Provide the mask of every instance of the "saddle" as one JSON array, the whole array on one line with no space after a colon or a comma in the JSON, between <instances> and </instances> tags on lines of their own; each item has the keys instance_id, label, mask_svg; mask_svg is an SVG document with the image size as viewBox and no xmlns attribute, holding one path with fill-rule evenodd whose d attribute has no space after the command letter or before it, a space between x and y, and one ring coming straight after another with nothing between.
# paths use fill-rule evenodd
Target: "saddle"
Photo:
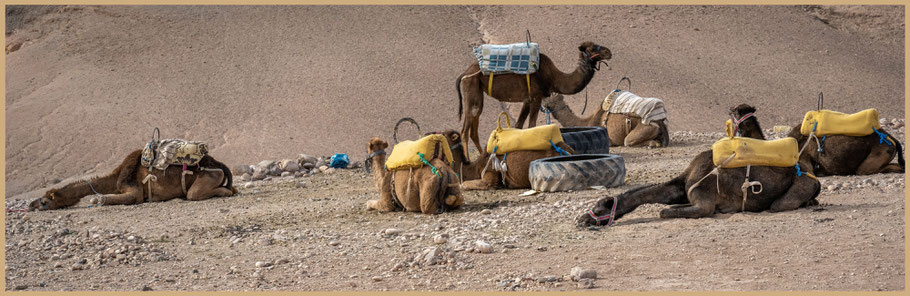
<instances>
[{"instance_id":1,"label":"saddle","mask_svg":"<svg viewBox=\"0 0 910 296\"><path fill-rule=\"evenodd\" d=\"M497 128L491 134L486 149L488 153L498 155L516 151L537 150L547 150L553 148L555 144L563 142L559 127L555 124L540 126L528 129L511 128L510 118L506 112L502 112L497 121ZM501 122L504 114L506 121L506 128L503 128Z\"/></svg>"},{"instance_id":2,"label":"saddle","mask_svg":"<svg viewBox=\"0 0 910 296\"><path fill-rule=\"evenodd\" d=\"M199 141L191 141L175 138L171 139L159 140L157 136L159 132L157 128L154 129L152 140L143 148L141 160L141 165L150 169L164 170L170 165L196 166L208 152L208 148L206 143Z\"/></svg>"},{"instance_id":3,"label":"saddle","mask_svg":"<svg viewBox=\"0 0 910 296\"><path fill-rule=\"evenodd\" d=\"M426 164L428 165L429 160L440 157L445 162L454 166L454 161L451 150L444 135L440 134L432 134L415 141L403 141L395 145L386 162L386 169L393 170L413 168L419 168Z\"/></svg>"},{"instance_id":4,"label":"saddle","mask_svg":"<svg viewBox=\"0 0 910 296\"><path fill-rule=\"evenodd\" d=\"M484 75L509 73L522 74L533 74L538 70L539 64L539 47L537 43L522 42L511 44L503 45L483 44L473 49L474 53L482 72Z\"/></svg>"},{"instance_id":5,"label":"saddle","mask_svg":"<svg viewBox=\"0 0 910 296\"><path fill-rule=\"evenodd\" d=\"M871 134L876 130L880 130L879 117L878 111L873 108L868 109L852 114L847 114L829 110L810 111L806 113L800 129L801 134L808 135L813 132L816 136L835 135L860 136L865 136Z\"/></svg>"},{"instance_id":6,"label":"saddle","mask_svg":"<svg viewBox=\"0 0 910 296\"><path fill-rule=\"evenodd\" d=\"M769 141L750 138L738 137L728 137L715 142L712 146L714 165L724 168L732 168L745 167L750 165L755 166L794 167L798 160L798 145L796 139L790 137ZM733 155L732 159L727 159Z\"/></svg>"}]
</instances>

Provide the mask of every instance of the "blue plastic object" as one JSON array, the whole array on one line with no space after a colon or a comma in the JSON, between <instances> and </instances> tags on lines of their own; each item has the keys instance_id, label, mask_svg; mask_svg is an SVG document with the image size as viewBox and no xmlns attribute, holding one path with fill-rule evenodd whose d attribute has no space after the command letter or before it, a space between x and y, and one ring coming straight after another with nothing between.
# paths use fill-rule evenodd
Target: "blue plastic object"
<instances>
[{"instance_id":1,"label":"blue plastic object","mask_svg":"<svg viewBox=\"0 0 910 296\"><path fill-rule=\"evenodd\" d=\"M330 167L335 168L345 168L349 165L350 161L350 160L347 154L334 154L330 159Z\"/></svg>"}]
</instances>

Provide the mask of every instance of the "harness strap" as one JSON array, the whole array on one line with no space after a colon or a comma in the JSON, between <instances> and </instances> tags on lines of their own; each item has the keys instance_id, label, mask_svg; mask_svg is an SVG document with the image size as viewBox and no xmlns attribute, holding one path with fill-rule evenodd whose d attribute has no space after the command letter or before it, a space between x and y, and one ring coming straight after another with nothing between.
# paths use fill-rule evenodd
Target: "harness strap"
<instances>
[{"instance_id":1,"label":"harness strap","mask_svg":"<svg viewBox=\"0 0 910 296\"><path fill-rule=\"evenodd\" d=\"M390 183L392 199L393 204L398 208L400 208L404 209L403 205L400 201L397 195L395 188L394 175L392 175L389 171L390 177Z\"/></svg>"},{"instance_id":2,"label":"harness strap","mask_svg":"<svg viewBox=\"0 0 910 296\"><path fill-rule=\"evenodd\" d=\"M191 175L195 174L191 171L190 170L186 170L186 165L184 165L184 168L182 172L181 179L181 183L184 195L188 194L187 193L186 183L185 178L186 180L186 175Z\"/></svg>"},{"instance_id":3,"label":"harness strap","mask_svg":"<svg viewBox=\"0 0 910 296\"><path fill-rule=\"evenodd\" d=\"M563 149L557 146L551 141L549 141L551 145L555 150L557 152L564 156L570 155L569 154L569 153Z\"/></svg>"},{"instance_id":4,"label":"harness strap","mask_svg":"<svg viewBox=\"0 0 910 296\"><path fill-rule=\"evenodd\" d=\"M386 154L386 150L381 150L372 153L368 155L364 162L364 167L367 173L371 173L372 164L371 159L377 155Z\"/></svg>"},{"instance_id":5,"label":"harness strap","mask_svg":"<svg viewBox=\"0 0 910 296\"><path fill-rule=\"evenodd\" d=\"M596 223L599 227L601 225L601 221L605 220L609 220L605 226L611 226L615 218L615 212L618 201L617 197L612 197L614 202L611 209L610 214L602 216L596 216L592 210L588 211L589 216L593 218L596 222Z\"/></svg>"},{"instance_id":6,"label":"harness strap","mask_svg":"<svg viewBox=\"0 0 910 296\"><path fill-rule=\"evenodd\" d=\"M880 142L878 143L887 143L889 146L894 145L892 141L887 135L880 131L874 128L873 127L874 132L879 136Z\"/></svg>"},{"instance_id":7,"label":"harness strap","mask_svg":"<svg viewBox=\"0 0 910 296\"><path fill-rule=\"evenodd\" d=\"M691 191L696 187L704 180L709 176L711 175L715 175L718 173L718 169L729 162L729 161L733 159L736 154L734 151L727 159L726 159L719 165L715 167L715 168L703 177L698 181L688 188L687 192L687 196L691 195ZM718 187L718 193L720 190L719 185ZM719 183L719 177L718 179L718 185Z\"/></svg>"},{"instance_id":8,"label":"harness strap","mask_svg":"<svg viewBox=\"0 0 910 296\"><path fill-rule=\"evenodd\" d=\"M143 179L142 183L144 184L148 184L149 200L152 200L152 182L157 182L157 176L153 175L150 170L149 175L148 175Z\"/></svg>"},{"instance_id":9,"label":"harness strap","mask_svg":"<svg viewBox=\"0 0 910 296\"><path fill-rule=\"evenodd\" d=\"M441 178L441 176L439 173L437 168L429 163L424 157L424 154L417 152L418 156L421 161L432 168L432 172L438 177Z\"/></svg>"},{"instance_id":10,"label":"harness strap","mask_svg":"<svg viewBox=\"0 0 910 296\"><path fill-rule=\"evenodd\" d=\"M744 115L738 119L734 117L732 118L733 122L733 134L734 136L738 132L739 126L742 122L749 118L754 117L754 112L752 112Z\"/></svg>"},{"instance_id":11,"label":"harness strap","mask_svg":"<svg viewBox=\"0 0 910 296\"><path fill-rule=\"evenodd\" d=\"M743 194L743 199L741 211L745 213L745 205L748 195L748 191L751 187L753 194L757 194L761 193L763 189L762 184L758 181L749 181L750 172L751 168L751 165L747 165L746 177L744 182L741 187ZM759 187L757 191L753 187L755 186Z\"/></svg>"},{"instance_id":12,"label":"harness strap","mask_svg":"<svg viewBox=\"0 0 910 296\"><path fill-rule=\"evenodd\" d=\"M492 92L493 78L494 74L492 72L489 74L488 91L488 95L492 97Z\"/></svg>"}]
</instances>

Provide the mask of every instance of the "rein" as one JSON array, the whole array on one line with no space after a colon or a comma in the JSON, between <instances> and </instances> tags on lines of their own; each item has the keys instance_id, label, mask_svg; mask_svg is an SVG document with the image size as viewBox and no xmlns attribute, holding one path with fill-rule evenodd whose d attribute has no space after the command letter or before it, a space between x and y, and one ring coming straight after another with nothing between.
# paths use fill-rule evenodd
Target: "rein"
<instances>
[{"instance_id":1,"label":"rein","mask_svg":"<svg viewBox=\"0 0 910 296\"><path fill-rule=\"evenodd\" d=\"M372 165L371 160L374 156L386 154L386 150L381 150L372 153L368 155L364 162L364 167L367 173L371 173L371 169Z\"/></svg>"},{"instance_id":2,"label":"rein","mask_svg":"<svg viewBox=\"0 0 910 296\"><path fill-rule=\"evenodd\" d=\"M738 120L732 113L731 115L733 122L734 127L733 134L736 135L739 131L739 125L746 120L750 118L754 117L754 112L753 112L746 114L741 117Z\"/></svg>"}]
</instances>

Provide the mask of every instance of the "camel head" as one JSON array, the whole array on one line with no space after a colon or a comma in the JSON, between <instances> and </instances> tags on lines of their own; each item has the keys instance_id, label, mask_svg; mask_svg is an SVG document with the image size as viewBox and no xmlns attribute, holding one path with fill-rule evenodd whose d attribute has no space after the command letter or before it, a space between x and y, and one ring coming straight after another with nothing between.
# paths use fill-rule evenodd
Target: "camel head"
<instances>
[{"instance_id":1,"label":"camel head","mask_svg":"<svg viewBox=\"0 0 910 296\"><path fill-rule=\"evenodd\" d=\"M46 192L43 196L36 199L30 203L28 207L29 211L55 209L54 203L57 197L57 189L51 189Z\"/></svg>"},{"instance_id":2,"label":"camel head","mask_svg":"<svg viewBox=\"0 0 910 296\"><path fill-rule=\"evenodd\" d=\"M385 150L388 146L388 143L384 141L377 137L373 137L368 144L368 153L372 153Z\"/></svg>"},{"instance_id":3,"label":"camel head","mask_svg":"<svg viewBox=\"0 0 910 296\"><path fill-rule=\"evenodd\" d=\"M753 106L746 104L741 104L730 109L730 115L732 119L736 133L745 137L760 139L765 139L757 120L754 114L756 110Z\"/></svg>"},{"instance_id":4,"label":"camel head","mask_svg":"<svg viewBox=\"0 0 910 296\"><path fill-rule=\"evenodd\" d=\"M562 94L557 94L557 95L549 97L544 98L541 103L544 108L551 110L558 110L566 107L567 105Z\"/></svg>"},{"instance_id":5,"label":"camel head","mask_svg":"<svg viewBox=\"0 0 910 296\"><path fill-rule=\"evenodd\" d=\"M624 215L617 211L613 212L614 206L614 202L625 196L629 192L626 192L615 198L606 197L598 200L593 209L580 215L576 219L576 225L582 228L594 225L598 225L598 221L594 216L600 217L599 225L606 225L611 220L608 218L611 213L614 215L613 220L618 219ZM630 190L631 192L636 190Z\"/></svg>"},{"instance_id":6,"label":"camel head","mask_svg":"<svg viewBox=\"0 0 910 296\"><path fill-rule=\"evenodd\" d=\"M581 56L589 62L591 66L595 66L598 62L603 61L606 65L606 62L612 58L612 54L609 48L599 45L589 41L584 41L578 48L580 52Z\"/></svg>"},{"instance_id":7,"label":"camel head","mask_svg":"<svg viewBox=\"0 0 910 296\"><path fill-rule=\"evenodd\" d=\"M446 137L447 143L450 147L455 162L460 163L465 165L470 164L470 161L464 157L464 145L462 145L460 133L454 130L450 129L440 133Z\"/></svg>"}]
</instances>

